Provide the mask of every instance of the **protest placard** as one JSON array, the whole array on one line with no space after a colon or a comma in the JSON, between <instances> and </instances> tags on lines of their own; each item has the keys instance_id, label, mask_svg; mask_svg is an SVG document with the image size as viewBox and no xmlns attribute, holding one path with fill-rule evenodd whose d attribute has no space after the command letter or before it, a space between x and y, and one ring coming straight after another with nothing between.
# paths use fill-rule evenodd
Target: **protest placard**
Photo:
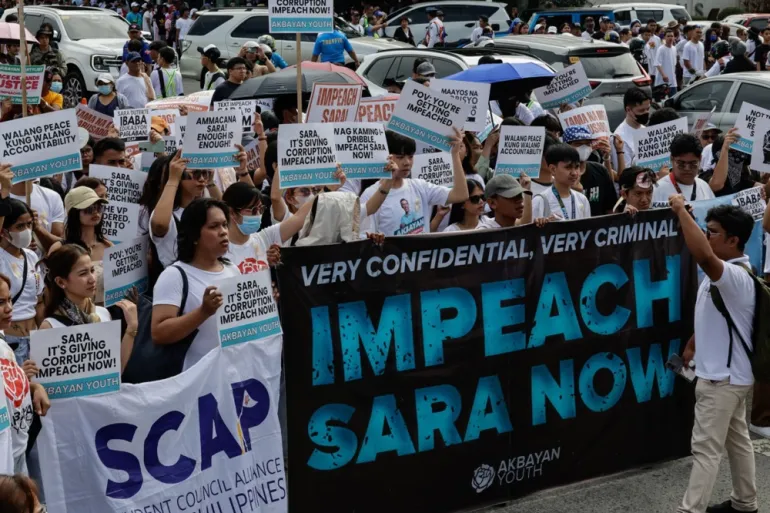
<instances>
[{"instance_id":1,"label":"protest placard","mask_svg":"<svg viewBox=\"0 0 770 513\"><path fill-rule=\"evenodd\" d=\"M470 106L449 96L436 92L413 81L407 81L389 122L387 128L403 135L431 145L443 151L449 151L451 147L450 138L455 134L454 129L462 129L468 114Z\"/></svg>"},{"instance_id":2,"label":"protest placard","mask_svg":"<svg viewBox=\"0 0 770 513\"><path fill-rule=\"evenodd\" d=\"M491 87L492 84L467 82L434 78L430 80L430 89L451 97L467 104L470 109L467 116L464 127L465 131L472 131L477 132L483 130L485 125L485 113L487 112Z\"/></svg>"},{"instance_id":3,"label":"protest placard","mask_svg":"<svg viewBox=\"0 0 770 513\"><path fill-rule=\"evenodd\" d=\"M387 124L389 121L399 97L398 95L389 95L376 98L362 98L359 103L358 114L357 121L368 122L375 122Z\"/></svg>"},{"instance_id":4,"label":"protest placard","mask_svg":"<svg viewBox=\"0 0 770 513\"><path fill-rule=\"evenodd\" d=\"M177 118L181 116L177 109L154 109L150 111L151 118L151 122L153 117L159 117L163 119L169 126L169 135L175 134L176 126L175 127Z\"/></svg>"},{"instance_id":5,"label":"protest placard","mask_svg":"<svg viewBox=\"0 0 770 513\"><path fill-rule=\"evenodd\" d=\"M252 132L253 130L254 116L256 112L257 100L225 100L214 103L214 111L237 111L241 113L243 131L247 132Z\"/></svg>"},{"instance_id":6,"label":"protest placard","mask_svg":"<svg viewBox=\"0 0 770 513\"><path fill-rule=\"evenodd\" d=\"M138 234L138 223L140 207L137 203L133 203L112 201L105 205L102 218L102 230L105 237L115 244L135 239Z\"/></svg>"},{"instance_id":7,"label":"protest placard","mask_svg":"<svg viewBox=\"0 0 770 513\"><path fill-rule=\"evenodd\" d=\"M239 151L234 145L241 143L243 130L241 116L235 111L217 111L215 112L197 112L191 113L187 116L185 132L183 140L183 157L190 160L187 167L191 169L209 169L235 166L237 162L236 156Z\"/></svg>"},{"instance_id":8,"label":"protest placard","mask_svg":"<svg viewBox=\"0 0 770 513\"><path fill-rule=\"evenodd\" d=\"M148 237L144 236L105 249L103 258L104 274L104 299L105 307L111 306L124 298L131 289L135 287L140 294L147 291L149 285L148 278L148 266L147 257L149 244Z\"/></svg>"},{"instance_id":9,"label":"protest placard","mask_svg":"<svg viewBox=\"0 0 770 513\"><path fill-rule=\"evenodd\" d=\"M0 64L0 98L11 98L13 104L22 105L21 69L21 65ZM40 102L44 80L44 76L45 66L41 65L32 66L26 65L26 78L27 100L27 105L38 105Z\"/></svg>"},{"instance_id":10,"label":"protest placard","mask_svg":"<svg viewBox=\"0 0 770 513\"><path fill-rule=\"evenodd\" d=\"M114 116L114 123L120 134L120 138L127 142L140 142L149 140L151 122L150 109L128 109L116 110Z\"/></svg>"},{"instance_id":11,"label":"protest placard","mask_svg":"<svg viewBox=\"0 0 770 513\"><path fill-rule=\"evenodd\" d=\"M266 110L273 110L274 106L275 98L260 98L253 100L260 107L262 112Z\"/></svg>"},{"instance_id":12,"label":"protest placard","mask_svg":"<svg viewBox=\"0 0 770 513\"><path fill-rule=\"evenodd\" d=\"M495 128L500 126L502 122L502 118L498 116L492 112L488 110L486 115L485 128L481 131L477 133L477 137L482 143L487 139L491 133Z\"/></svg>"},{"instance_id":13,"label":"protest placard","mask_svg":"<svg viewBox=\"0 0 770 513\"><path fill-rule=\"evenodd\" d=\"M185 115L184 117L180 117L176 119L175 128L175 134L177 141L177 148L182 148L187 125L187 119L188 119Z\"/></svg>"},{"instance_id":14,"label":"protest placard","mask_svg":"<svg viewBox=\"0 0 770 513\"><path fill-rule=\"evenodd\" d=\"M284 188L312 185L321 185L336 184L340 182L333 176L336 171L337 158L334 149L334 138L333 125L318 123L306 124L283 124L279 125L278 149L280 185Z\"/></svg>"},{"instance_id":15,"label":"protest placard","mask_svg":"<svg viewBox=\"0 0 770 513\"><path fill-rule=\"evenodd\" d=\"M30 350L30 358L35 361L40 370L34 379L44 386L51 400L95 395L116 392L120 389L121 359L121 321L115 320L42 330L31 331Z\"/></svg>"},{"instance_id":16,"label":"protest placard","mask_svg":"<svg viewBox=\"0 0 770 513\"><path fill-rule=\"evenodd\" d=\"M747 102L743 102L734 126L738 129L738 140L730 146L730 148L751 155L753 148L753 142L755 138L755 129L758 122L763 119L770 119L770 111Z\"/></svg>"},{"instance_id":17,"label":"protest placard","mask_svg":"<svg viewBox=\"0 0 770 513\"><path fill-rule=\"evenodd\" d=\"M77 119L74 109L68 109L3 122L3 129L0 133L0 162L11 164L14 175L13 184L24 181L71 171L82 169Z\"/></svg>"},{"instance_id":18,"label":"protest placard","mask_svg":"<svg viewBox=\"0 0 770 513\"><path fill-rule=\"evenodd\" d=\"M288 1L284 0L268 0L269 28L269 33L313 33L332 32L334 28L333 19L334 11L333 0ZM326 44L337 42L342 45L342 38L325 39Z\"/></svg>"},{"instance_id":19,"label":"protest placard","mask_svg":"<svg viewBox=\"0 0 770 513\"><path fill-rule=\"evenodd\" d=\"M188 95L155 100L147 103L146 107L152 110L161 109L177 109L184 106L188 112L195 112L208 111L210 106L214 91L214 90L197 91Z\"/></svg>"},{"instance_id":20,"label":"protest placard","mask_svg":"<svg viewBox=\"0 0 770 513\"><path fill-rule=\"evenodd\" d=\"M138 203L140 197L147 177L146 173L133 170L93 164L89 167L89 176L100 179L104 182L107 188L108 200L119 202Z\"/></svg>"},{"instance_id":21,"label":"protest placard","mask_svg":"<svg viewBox=\"0 0 770 513\"><path fill-rule=\"evenodd\" d=\"M530 176L537 176L540 170L545 138L545 127L516 126L502 126L498 146L498 156L494 174L507 174L517 177L524 173Z\"/></svg>"},{"instance_id":22,"label":"protest placard","mask_svg":"<svg viewBox=\"0 0 770 513\"><path fill-rule=\"evenodd\" d=\"M413 156L412 176L417 179L422 179L435 185L448 187L452 187L454 182L453 177L453 163L451 154L448 152L440 152Z\"/></svg>"},{"instance_id":23,"label":"protest placard","mask_svg":"<svg viewBox=\"0 0 770 513\"><path fill-rule=\"evenodd\" d=\"M331 123L355 121L357 116L363 88L361 84L340 84L314 83L312 92L307 112L306 122L327 122Z\"/></svg>"},{"instance_id":24,"label":"protest placard","mask_svg":"<svg viewBox=\"0 0 770 513\"><path fill-rule=\"evenodd\" d=\"M608 139L611 133L610 127L605 107L602 105L590 105L560 113L558 116L564 130L568 127L579 125L585 125L592 133L595 139L603 138Z\"/></svg>"},{"instance_id":25,"label":"protest placard","mask_svg":"<svg viewBox=\"0 0 770 513\"><path fill-rule=\"evenodd\" d=\"M269 269L258 272L235 277L224 280L217 285L219 291L223 297L223 303L217 311L217 327L222 347L226 347L262 339L282 333L277 306L274 300L271 278Z\"/></svg>"},{"instance_id":26,"label":"protest placard","mask_svg":"<svg viewBox=\"0 0 770 513\"><path fill-rule=\"evenodd\" d=\"M379 123L345 123L334 125L333 130L336 159L342 166L348 180L353 179L368 179L391 178L391 172L385 169L389 153L383 125Z\"/></svg>"},{"instance_id":27,"label":"protest placard","mask_svg":"<svg viewBox=\"0 0 770 513\"><path fill-rule=\"evenodd\" d=\"M692 131L697 138L700 138L701 134L705 127L709 122L712 116L716 109L715 107L709 112L696 115L692 127Z\"/></svg>"},{"instance_id":28,"label":"protest placard","mask_svg":"<svg viewBox=\"0 0 770 513\"><path fill-rule=\"evenodd\" d=\"M751 155L750 168L755 171L763 173L770 173L770 119L765 118L757 119L755 130L756 135L755 139L758 144L752 144L752 151Z\"/></svg>"},{"instance_id":29,"label":"protest placard","mask_svg":"<svg viewBox=\"0 0 770 513\"><path fill-rule=\"evenodd\" d=\"M734 194L732 200L732 204L737 207L750 214L756 220L762 219L766 206L766 202L762 196L762 187L753 187Z\"/></svg>"},{"instance_id":30,"label":"protest placard","mask_svg":"<svg viewBox=\"0 0 770 513\"><path fill-rule=\"evenodd\" d=\"M252 140L248 145L244 147L247 157L247 165L249 169L255 169L260 167L260 161L258 140Z\"/></svg>"},{"instance_id":31,"label":"protest placard","mask_svg":"<svg viewBox=\"0 0 770 513\"><path fill-rule=\"evenodd\" d=\"M682 117L675 120L653 126L642 128L634 131L634 142L637 149L636 161L636 165L649 168L657 172L664 166L671 167L670 152L671 143L677 135L688 131L688 121L686 117Z\"/></svg>"},{"instance_id":32,"label":"protest placard","mask_svg":"<svg viewBox=\"0 0 770 513\"><path fill-rule=\"evenodd\" d=\"M86 129L94 140L98 141L108 136L109 129L113 127L113 118L93 110L82 104L78 104L75 109L78 126Z\"/></svg>"},{"instance_id":33,"label":"protest placard","mask_svg":"<svg viewBox=\"0 0 770 513\"><path fill-rule=\"evenodd\" d=\"M571 104L589 96L592 90L583 66L582 62L577 62L576 64L569 66L556 74L550 83L546 86L534 90L535 96L543 109L548 109L557 108L564 104Z\"/></svg>"}]
</instances>

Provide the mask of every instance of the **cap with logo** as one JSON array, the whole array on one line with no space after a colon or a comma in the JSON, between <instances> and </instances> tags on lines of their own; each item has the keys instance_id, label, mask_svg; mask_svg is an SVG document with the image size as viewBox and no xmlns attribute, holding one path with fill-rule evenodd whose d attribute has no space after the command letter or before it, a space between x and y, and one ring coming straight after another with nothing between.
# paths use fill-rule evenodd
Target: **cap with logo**
<instances>
[{"instance_id":1,"label":"cap with logo","mask_svg":"<svg viewBox=\"0 0 770 513\"><path fill-rule=\"evenodd\" d=\"M131 32L141 32L141 27L137 24L130 24L129 27L128 31Z\"/></svg>"},{"instance_id":2,"label":"cap with logo","mask_svg":"<svg viewBox=\"0 0 770 513\"><path fill-rule=\"evenodd\" d=\"M221 53L215 44L210 44L204 47L198 47L197 50L200 54L212 60L217 60L221 57Z\"/></svg>"}]
</instances>

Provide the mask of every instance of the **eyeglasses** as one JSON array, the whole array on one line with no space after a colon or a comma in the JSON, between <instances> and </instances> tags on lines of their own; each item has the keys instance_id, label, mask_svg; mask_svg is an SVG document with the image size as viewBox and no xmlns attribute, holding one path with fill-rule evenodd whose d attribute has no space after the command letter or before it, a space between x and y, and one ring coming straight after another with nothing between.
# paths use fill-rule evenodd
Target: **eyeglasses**
<instances>
[{"instance_id":1,"label":"eyeglasses","mask_svg":"<svg viewBox=\"0 0 770 513\"><path fill-rule=\"evenodd\" d=\"M684 161L678 160L674 162L677 166L677 167L683 170L697 170L700 165L700 161Z\"/></svg>"},{"instance_id":2,"label":"eyeglasses","mask_svg":"<svg viewBox=\"0 0 770 513\"><path fill-rule=\"evenodd\" d=\"M104 204L102 203L96 203L82 210L82 212L89 215L97 213L101 214L104 210Z\"/></svg>"},{"instance_id":3,"label":"eyeglasses","mask_svg":"<svg viewBox=\"0 0 770 513\"><path fill-rule=\"evenodd\" d=\"M248 208L240 209L240 213L243 215L259 215L263 214L265 210L265 206L261 204L260 204L250 208Z\"/></svg>"},{"instance_id":4,"label":"eyeglasses","mask_svg":"<svg viewBox=\"0 0 770 513\"><path fill-rule=\"evenodd\" d=\"M211 179L213 172L209 170L188 170L183 173L183 179L188 180L192 179L199 181L204 178L207 181Z\"/></svg>"},{"instance_id":5,"label":"eyeglasses","mask_svg":"<svg viewBox=\"0 0 770 513\"><path fill-rule=\"evenodd\" d=\"M716 231L710 230L712 229L707 229L705 233L707 238L708 239L710 239L712 236L715 237L723 234L721 233Z\"/></svg>"},{"instance_id":6,"label":"eyeglasses","mask_svg":"<svg viewBox=\"0 0 770 513\"><path fill-rule=\"evenodd\" d=\"M477 204L481 202L485 199L483 194L479 195L473 195L469 196L468 201L469 201L473 204Z\"/></svg>"},{"instance_id":7,"label":"eyeglasses","mask_svg":"<svg viewBox=\"0 0 770 513\"><path fill-rule=\"evenodd\" d=\"M702 134L701 137L703 140L708 141L712 141L716 139L716 135Z\"/></svg>"}]
</instances>

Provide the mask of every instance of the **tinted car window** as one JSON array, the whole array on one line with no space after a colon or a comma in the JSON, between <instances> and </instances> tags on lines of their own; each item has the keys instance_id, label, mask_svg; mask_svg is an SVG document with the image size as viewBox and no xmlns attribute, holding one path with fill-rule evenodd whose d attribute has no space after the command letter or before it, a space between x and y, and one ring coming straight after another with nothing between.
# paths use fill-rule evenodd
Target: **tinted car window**
<instances>
[{"instance_id":1,"label":"tinted car window","mask_svg":"<svg viewBox=\"0 0 770 513\"><path fill-rule=\"evenodd\" d=\"M395 57L387 57L378 59L365 71L364 76L369 80L378 86L382 86L389 71L393 65L396 59Z\"/></svg>"},{"instance_id":2,"label":"tinted car window","mask_svg":"<svg viewBox=\"0 0 770 513\"><path fill-rule=\"evenodd\" d=\"M231 35L234 38L245 38L256 39L262 35L269 33L269 25L267 16L252 16L243 22L237 27L233 31Z\"/></svg>"},{"instance_id":3,"label":"tinted car window","mask_svg":"<svg viewBox=\"0 0 770 513\"><path fill-rule=\"evenodd\" d=\"M386 78L392 78L401 81L403 81L412 76L412 72L414 65L414 63L417 57L403 56L398 61L392 68L391 71Z\"/></svg>"},{"instance_id":4,"label":"tinted car window","mask_svg":"<svg viewBox=\"0 0 770 513\"><path fill-rule=\"evenodd\" d=\"M768 88L748 83L742 83L737 93L730 112L738 113L744 101L763 108L766 109L770 109L770 89Z\"/></svg>"},{"instance_id":5,"label":"tinted car window","mask_svg":"<svg viewBox=\"0 0 770 513\"><path fill-rule=\"evenodd\" d=\"M630 25L631 19L631 10L625 10L623 11L617 11L613 14L615 14L615 20L618 24L625 25Z\"/></svg>"},{"instance_id":6,"label":"tinted car window","mask_svg":"<svg viewBox=\"0 0 770 513\"><path fill-rule=\"evenodd\" d=\"M628 53L616 55L592 56L580 56L579 58L582 63L586 73L587 77L594 79L618 78L630 78L639 76L641 74L635 59Z\"/></svg>"},{"instance_id":7,"label":"tinted car window","mask_svg":"<svg viewBox=\"0 0 770 513\"><path fill-rule=\"evenodd\" d=\"M636 9L636 18L642 21L643 24L646 24L650 19L654 19L656 21L663 21L663 10L656 10L648 9L640 10Z\"/></svg>"},{"instance_id":8,"label":"tinted car window","mask_svg":"<svg viewBox=\"0 0 770 513\"><path fill-rule=\"evenodd\" d=\"M444 59L435 58L431 61L436 69L436 78L444 78L451 75L462 71L462 68L456 63L452 61Z\"/></svg>"},{"instance_id":9,"label":"tinted car window","mask_svg":"<svg viewBox=\"0 0 770 513\"><path fill-rule=\"evenodd\" d=\"M768 25L768 18L755 18L750 21L750 27L754 27L760 30L760 31L767 27Z\"/></svg>"},{"instance_id":10,"label":"tinted car window","mask_svg":"<svg viewBox=\"0 0 770 513\"><path fill-rule=\"evenodd\" d=\"M452 22L475 21L478 17L478 15L474 15L470 13L466 14L464 6L458 5L447 5L440 7L444 14L444 22Z\"/></svg>"},{"instance_id":11,"label":"tinted car window","mask_svg":"<svg viewBox=\"0 0 770 513\"><path fill-rule=\"evenodd\" d=\"M572 23L572 15L551 15L549 16L541 16L541 18L546 18L548 27L555 26L559 28L565 23Z\"/></svg>"},{"instance_id":12,"label":"tinted car window","mask_svg":"<svg viewBox=\"0 0 770 513\"><path fill-rule=\"evenodd\" d=\"M729 81L713 81L694 85L687 89L678 97L677 102L678 109L689 111L709 111L716 106L716 111L721 111L727 96L732 86L733 82Z\"/></svg>"},{"instance_id":13,"label":"tinted car window","mask_svg":"<svg viewBox=\"0 0 770 513\"><path fill-rule=\"evenodd\" d=\"M43 21L43 16L36 14L24 14L25 29L34 35L40 27Z\"/></svg>"},{"instance_id":14,"label":"tinted car window","mask_svg":"<svg viewBox=\"0 0 770 513\"><path fill-rule=\"evenodd\" d=\"M189 35L201 36L209 33L231 19L233 17L229 15L203 15L198 18L190 29L189 31Z\"/></svg>"},{"instance_id":15,"label":"tinted car window","mask_svg":"<svg viewBox=\"0 0 770 513\"><path fill-rule=\"evenodd\" d=\"M689 15L685 9L683 9L672 8L671 13L674 18L674 19L678 20L682 18L689 20L691 19Z\"/></svg>"}]
</instances>

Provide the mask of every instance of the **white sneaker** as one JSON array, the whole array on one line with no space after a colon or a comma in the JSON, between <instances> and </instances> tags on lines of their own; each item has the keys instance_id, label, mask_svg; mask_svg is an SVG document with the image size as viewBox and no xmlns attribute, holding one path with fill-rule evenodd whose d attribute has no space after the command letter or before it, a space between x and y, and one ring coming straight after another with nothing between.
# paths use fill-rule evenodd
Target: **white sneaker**
<instances>
[{"instance_id":1,"label":"white sneaker","mask_svg":"<svg viewBox=\"0 0 770 513\"><path fill-rule=\"evenodd\" d=\"M751 432L760 436L770 439L770 427L759 427L752 424L750 424L749 427L750 432Z\"/></svg>"}]
</instances>

